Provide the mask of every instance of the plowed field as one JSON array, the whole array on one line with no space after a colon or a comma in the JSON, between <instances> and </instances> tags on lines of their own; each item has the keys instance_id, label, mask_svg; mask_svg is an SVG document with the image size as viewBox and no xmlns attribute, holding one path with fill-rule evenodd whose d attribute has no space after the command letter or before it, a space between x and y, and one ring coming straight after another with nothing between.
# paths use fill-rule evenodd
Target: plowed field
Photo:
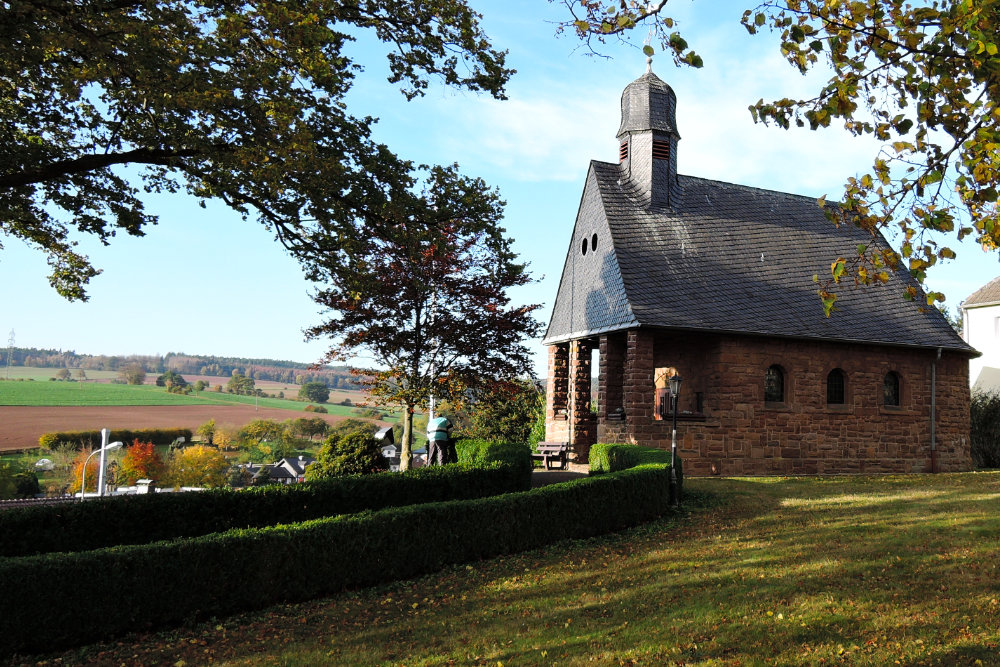
<instances>
[{"instance_id":1,"label":"plowed field","mask_svg":"<svg viewBox=\"0 0 1000 667\"><path fill-rule=\"evenodd\" d=\"M305 413L298 411L262 407L256 411L253 405L228 405L132 406L48 407L0 406L0 451L36 447L41 434L48 432L111 429L113 439L115 429L162 428L194 428L213 418L218 426L241 426L255 419L271 419L282 421L291 418L320 416L331 424L341 421L347 417L336 415Z\"/></svg>"}]
</instances>

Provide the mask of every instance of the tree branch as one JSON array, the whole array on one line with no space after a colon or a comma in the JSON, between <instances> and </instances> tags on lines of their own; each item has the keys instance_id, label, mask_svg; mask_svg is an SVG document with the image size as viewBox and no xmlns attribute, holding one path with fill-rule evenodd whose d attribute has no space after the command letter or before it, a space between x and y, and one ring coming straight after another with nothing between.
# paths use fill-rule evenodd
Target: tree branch
<instances>
[{"instance_id":1,"label":"tree branch","mask_svg":"<svg viewBox=\"0 0 1000 667\"><path fill-rule=\"evenodd\" d=\"M0 176L0 189L13 188L56 179L64 176L106 168L114 165L136 163L146 164L169 165L171 161L179 158L192 157L204 154L203 149L161 149L141 148L120 153L94 154L68 160L53 162L42 167L24 170L16 173Z\"/></svg>"}]
</instances>

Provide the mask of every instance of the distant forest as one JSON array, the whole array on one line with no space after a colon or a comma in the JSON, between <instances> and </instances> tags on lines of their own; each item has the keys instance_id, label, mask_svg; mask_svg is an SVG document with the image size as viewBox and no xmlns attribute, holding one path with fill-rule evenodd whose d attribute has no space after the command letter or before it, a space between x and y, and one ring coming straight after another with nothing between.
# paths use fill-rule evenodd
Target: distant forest
<instances>
[{"instance_id":1,"label":"distant forest","mask_svg":"<svg viewBox=\"0 0 1000 667\"><path fill-rule=\"evenodd\" d=\"M42 368L81 368L87 370L103 370L116 371L131 363L140 363L149 374L161 374L169 370L189 375L230 376L237 372L259 381L271 381L292 384L303 384L307 382L321 382L334 389L358 389L357 385L347 366L314 369L308 364L281 360L265 359L252 359L169 353L163 356L150 355L111 356L78 354L73 351L14 347L3 351L2 365L28 366Z\"/></svg>"}]
</instances>

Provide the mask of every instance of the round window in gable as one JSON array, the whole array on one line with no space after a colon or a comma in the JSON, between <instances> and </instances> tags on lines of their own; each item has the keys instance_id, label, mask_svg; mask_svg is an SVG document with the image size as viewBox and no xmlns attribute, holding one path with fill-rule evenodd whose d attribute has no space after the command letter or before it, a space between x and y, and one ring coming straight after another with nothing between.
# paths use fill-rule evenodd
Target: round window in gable
<instances>
[{"instance_id":1,"label":"round window in gable","mask_svg":"<svg viewBox=\"0 0 1000 667\"><path fill-rule=\"evenodd\" d=\"M584 238L582 244L582 255L586 256L588 249L588 242L586 238Z\"/></svg>"},{"instance_id":2,"label":"round window in gable","mask_svg":"<svg viewBox=\"0 0 1000 667\"><path fill-rule=\"evenodd\" d=\"M592 252L596 251L597 247L598 237L596 233L592 235L590 242L590 247Z\"/></svg>"}]
</instances>

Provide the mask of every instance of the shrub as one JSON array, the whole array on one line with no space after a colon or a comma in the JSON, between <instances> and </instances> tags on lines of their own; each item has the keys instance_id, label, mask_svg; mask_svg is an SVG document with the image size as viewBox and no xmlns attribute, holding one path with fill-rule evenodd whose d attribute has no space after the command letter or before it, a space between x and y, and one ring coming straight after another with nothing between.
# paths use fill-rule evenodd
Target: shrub
<instances>
[{"instance_id":1,"label":"shrub","mask_svg":"<svg viewBox=\"0 0 1000 667\"><path fill-rule=\"evenodd\" d=\"M671 461L671 452L667 450L615 443L597 443L591 447L589 457L590 474L611 473L647 464L665 464L669 465ZM678 454L676 458L677 464L677 470L678 492L683 490L683 471L681 458Z\"/></svg>"},{"instance_id":2,"label":"shrub","mask_svg":"<svg viewBox=\"0 0 1000 667\"><path fill-rule=\"evenodd\" d=\"M531 456L531 450L527 444L496 441L487 441L468 438L458 438L456 444L459 464L474 465L482 465L488 462L496 461L501 462L512 467L521 478L521 489L526 490L531 488L531 476L534 465Z\"/></svg>"},{"instance_id":3,"label":"shrub","mask_svg":"<svg viewBox=\"0 0 1000 667\"><path fill-rule=\"evenodd\" d=\"M309 412L326 414L328 411L325 407L321 406L315 406L310 404L305 407L303 411Z\"/></svg>"},{"instance_id":4,"label":"shrub","mask_svg":"<svg viewBox=\"0 0 1000 667\"><path fill-rule=\"evenodd\" d=\"M31 470L13 474L13 481L15 485L15 496L18 498L31 498L41 493L39 482L36 474Z\"/></svg>"},{"instance_id":5,"label":"shrub","mask_svg":"<svg viewBox=\"0 0 1000 667\"><path fill-rule=\"evenodd\" d=\"M186 442L191 442L193 432L189 429L174 428L172 429L113 429L110 434L111 441L131 442L135 440L150 442L156 445L168 445L174 442L178 437L184 437ZM55 432L42 434L39 439L39 445L42 449L50 450L60 446L69 445L76 449L101 447L101 431L80 431L78 432Z\"/></svg>"},{"instance_id":6,"label":"shrub","mask_svg":"<svg viewBox=\"0 0 1000 667\"><path fill-rule=\"evenodd\" d=\"M191 539L78 553L58 553L0 560L0 599L18 601L18 613L0 614L0 654L22 653L68 646L128 632L263 607L284 600L313 598L360 586L401 579L439 570L442 566L518 552L570 538L583 538L618 530L655 518L668 510L667 471L662 465L645 467L494 497L398 508L260 529L238 530ZM142 591L142 595L107 596L107 590ZM309 585L303 586L302 572L310 572ZM447 467L434 470L435 475L447 472ZM387 478L405 478L400 475L378 475Z\"/></svg>"},{"instance_id":7,"label":"shrub","mask_svg":"<svg viewBox=\"0 0 1000 667\"><path fill-rule=\"evenodd\" d=\"M306 469L306 477L309 481L333 477L356 474L369 474L388 470L388 462L381 452L381 447L372 434L361 431L356 431L343 435L334 434L328 437L318 454L316 462Z\"/></svg>"},{"instance_id":8,"label":"shrub","mask_svg":"<svg viewBox=\"0 0 1000 667\"><path fill-rule=\"evenodd\" d=\"M970 433L971 439L971 454L975 466L981 468L993 468L1000 467L1000 393L980 392L973 392L971 403Z\"/></svg>"}]
</instances>

